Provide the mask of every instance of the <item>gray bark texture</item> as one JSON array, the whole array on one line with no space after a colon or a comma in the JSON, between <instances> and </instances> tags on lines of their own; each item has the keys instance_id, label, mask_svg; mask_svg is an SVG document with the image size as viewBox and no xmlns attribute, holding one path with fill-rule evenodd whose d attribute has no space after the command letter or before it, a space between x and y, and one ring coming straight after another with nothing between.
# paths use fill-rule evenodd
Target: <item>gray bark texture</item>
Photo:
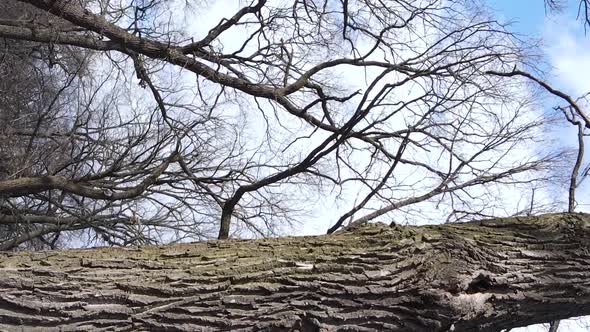
<instances>
[{"instance_id":1,"label":"gray bark texture","mask_svg":"<svg viewBox=\"0 0 590 332\"><path fill-rule=\"evenodd\" d=\"M468 223L427 226L388 226L381 224L365 225L332 235L309 237L291 237L256 240L228 240L176 245L133 248L103 248L40 252L0 253L0 330L5 331L492 331L590 314L590 214L551 214L543 216L486 220Z\"/></svg>"}]
</instances>

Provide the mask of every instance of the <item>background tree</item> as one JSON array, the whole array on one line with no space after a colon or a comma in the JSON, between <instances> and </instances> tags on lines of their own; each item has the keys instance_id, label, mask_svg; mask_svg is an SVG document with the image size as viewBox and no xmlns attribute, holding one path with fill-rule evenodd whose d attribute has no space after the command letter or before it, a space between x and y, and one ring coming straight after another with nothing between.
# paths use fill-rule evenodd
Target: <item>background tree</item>
<instances>
[{"instance_id":1,"label":"background tree","mask_svg":"<svg viewBox=\"0 0 590 332\"><path fill-rule=\"evenodd\" d=\"M0 84L1 97L0 120L0 180L4 181L20 177L32 177L54 172L60 169L67 160L71 150L77 148L72 140L65 135L59 135L67 131L73 121L77 84L80 77L86 74L87 52L75 52L71 47L35 43L19 40L3 39L0 73L2 77ZM53 246L59 242L59 233L48 234L43 232L37 223L29 224L18 218L23 214L53 216L58 206L49 201L64 202L65 197L51 197L40 194L35 199L25 198L14 200L3 198L0 202L4 221L7 217L13 220L1 224L1 237L4 241L21 238L26 234L39 233L27 243L35 247ZM21 21L25 22L41 12L13 1L0 3L0 14L3 25ZM43 16L38 16L37 20L41 26L47 23Z\"/></svg>"},{"instance_id":2,"label":"background tree","mask_svg":"<svg viewBox=\"0 0 590 332\"><path fill-rule=\"evenodd\" d=\"M112 188L128 185L129 196L140 196L135 191L151 179L141 182L137 180L160 171L170 152L163 152L172 135L162 130L163 121L131 107L130 100L123 100L124 93L116 90L125 83L118 72L93 70L91 76L87 69L91 67L95 68L100 65L92 62L91 53L71 46L5 39L3 63L3 101L2 181L9 189L3 194L1 219L4 234L2 248L7 249L26 244L55 247L65 231L84 230L88 232L65 232L67 245L81 245L85 239L116 244L137 244L157 238L157 234L147 235L160 225L179 205L170 204L169 209L150 214L142 220L140 214L150 206L137 199L104 199ZM53 31L76 31L80 29L32 7L13 2L2 2L2 13L8 17L3 22L8 28L22 25ZM33 181L63 183L65 179L75 179L69 184L76 189L57 191L44 191ZM9 190L14 183L24 183L29 194ZM80 182L96 182L100 190L90 190L76 184ZM185 228L183 234L199 235L199 230L193 228L196 222ZM170 226L179 231L185 225L177 223ZM78 190L84 191L84 195L75 195ZM97 196L104 198L100 200L91 199Z\"/></svg>"}]
</instances>

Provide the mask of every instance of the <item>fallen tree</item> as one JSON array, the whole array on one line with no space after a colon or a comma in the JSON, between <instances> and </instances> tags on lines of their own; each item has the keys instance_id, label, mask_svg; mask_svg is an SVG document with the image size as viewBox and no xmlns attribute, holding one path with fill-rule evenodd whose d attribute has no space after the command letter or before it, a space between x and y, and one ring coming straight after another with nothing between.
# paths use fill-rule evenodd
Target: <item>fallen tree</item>
<instances>
[{"instance_id":1,"label":"fallen tree","mask_svg":"<svg viewBox=\"0 0 590 332\"><path fill-rule=\"evenodd\" d=\"M408 226L372 224L325 236L273 238L253 241L229 240L160 246L10 253L0 253L0 326L3 331L102 331L197 331L201 330L242 331L258 330L271 331L493 331L582 315L590 312L590 214L549 214L536 217L497 219L467 223L426 226Z\"/></svg>"}]
</instances>

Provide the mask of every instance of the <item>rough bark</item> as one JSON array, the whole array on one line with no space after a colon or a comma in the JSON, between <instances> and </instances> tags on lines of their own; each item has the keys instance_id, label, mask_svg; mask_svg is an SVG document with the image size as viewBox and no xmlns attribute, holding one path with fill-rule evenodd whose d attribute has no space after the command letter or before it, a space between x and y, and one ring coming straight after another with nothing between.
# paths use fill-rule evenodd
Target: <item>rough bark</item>
<instances>
[{"instance_id":1,"label":"rough bark","mask_svg":"<svg viewBox=\"0 0 590 332\"><path fill-rule=\"evenodd\" d=\"M535 217L488 220L469 223L414 227L374 224L327 236L274 238L254 241L229 240L167 246L124 249L113 248L0 254L0 329L11 331L299 331L491 331L590 314L590 214L552 214Z\"/></svg>"}]
</instances>

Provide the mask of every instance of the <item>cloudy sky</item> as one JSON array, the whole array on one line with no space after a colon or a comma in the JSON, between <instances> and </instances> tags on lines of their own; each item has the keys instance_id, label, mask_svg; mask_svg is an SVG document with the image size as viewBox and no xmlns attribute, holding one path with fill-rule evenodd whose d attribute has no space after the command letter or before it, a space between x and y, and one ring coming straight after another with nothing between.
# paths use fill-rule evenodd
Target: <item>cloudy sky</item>
<instances>
[{"instance_id":1,"label":"cloudy sky","mask_svg":"<svg viewBox=\"0 0 590 332\"><path fill-rule=\"evenodd\" d=\"M543 5L535 5L542 0L524 0L520 1L504 0L488 0L489 5L493 9L500 20L506 22L511 22L512 30L529 37L542 39L543 48L551 65L550 72L553 83L558 85L572 95L577 96L590 91L590 82L587 78L590 73L590 35L586 35L583 24L580 20L576 20L578 7L578 0L562 0L568 6L558 13L546 13Z\"/></svg>"},{"instance_id":2,"label":"cloudy sky","mask_svg":"<svg viewBox=\"0 0 590 332\"><path fill-rule=\"evenodd\" d=\"M527 38L537 39L541 41L542 47L547 65L547 81L572 97L577 98L590 91L590 31L590 27L586 27L586 32L582 21L577 19L578 13L579 0L561 0L564 7L562 11L555 13L546 12L541 0L486 0L496 17L503 22L511 22L511 29ZM583 182L579 190L577 198L578 204L577 211L590 212L590 187L590 183ZM558 138L562 144L572 147L576 147L576 130L569 127L558 133ZM547 111L556 105L553 100L546 103ZM586 163L590 159L586 156Z\"/></svg>"},{"instance_id":3,"label":"cloudy sky","mask_svg":"<svg viewBox=\"0 0 590 332\"><path fill-rule=\"evenodd\" d=\"M560 12L546 12L542 0L481 0L488 5L492 16L502 23L508 23L510 30L520 35L523 40L539 41L542 45L541 49L544 54L544 61L540 66L545 72L545 79L553 85L575 98L590 90L590 80L585 79L590 76L590 36L585 35L583 22L577 19L578 0L562 0L564 7ZM320 212L299 228L296 234L322 234L333 221L334 216L347 209L348 205L326 199L318 204ZM564 122L563 128L555 132L545 134L554 136L563 146L573 148L577 147L576 129ZM583 211L590 212L590 194L590 179L578 189L577 200L578 204L577 211ZM562 101L548 97L543 111L554 112L552 108L557 105L563 105ZM564 191L558 193L563 197Z\"/></svg>"}]
</instances>

